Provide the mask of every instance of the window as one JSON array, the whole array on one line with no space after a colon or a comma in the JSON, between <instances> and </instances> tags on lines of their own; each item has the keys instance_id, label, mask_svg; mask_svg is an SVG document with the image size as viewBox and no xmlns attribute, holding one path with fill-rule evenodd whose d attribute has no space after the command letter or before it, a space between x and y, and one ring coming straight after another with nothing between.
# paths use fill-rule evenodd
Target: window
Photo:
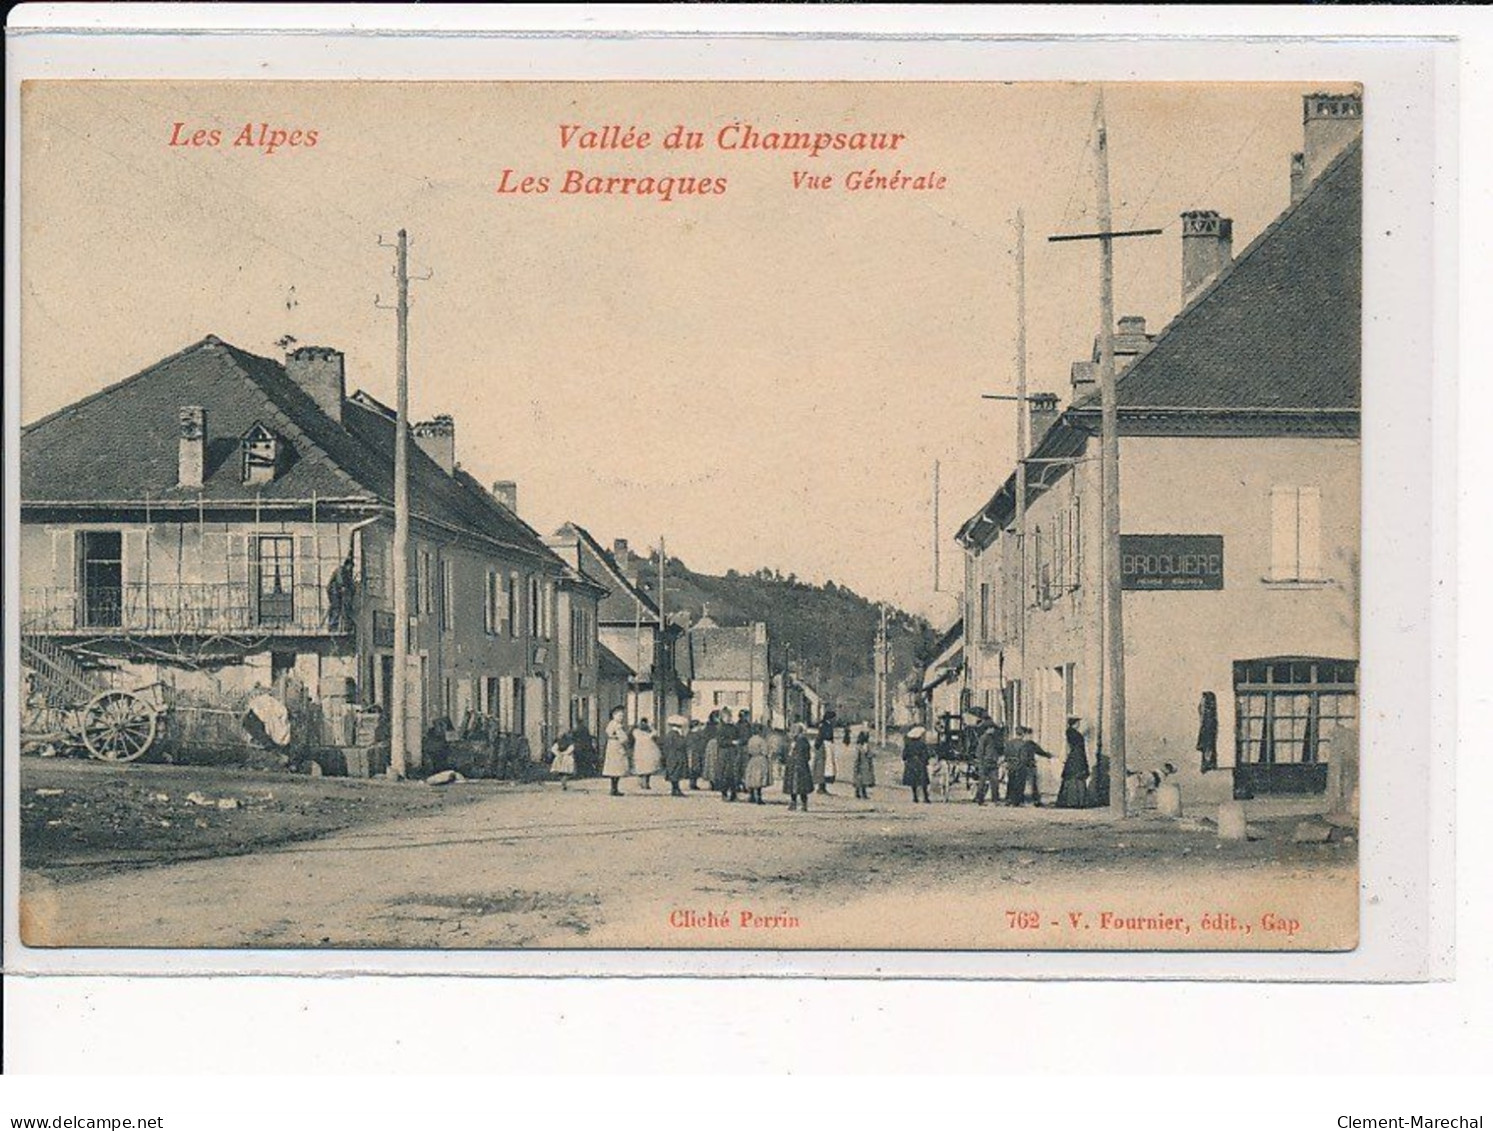
<instances>
[{"instance_id":1,"label":"window","mask_svg":"<svg viewBox=\"0 0 1493 1131\"><path fill-rule=\"evenodd\" d=\"M501 711L501 678L494 676L484 678L483 687L483 698L482 711L498 722L500 728L504 717Z\"/></svg>"},{"instance_id":2,"label":"window","mask_svg":"<svg viewBox=\"0 0 1493 1131\"><path fill-rule=\"evenodd\" d=\"M442 581L441 586L441 629L446 630L453 629L455 622L455 586L454 563L450 558L443 558L441 562Z\"/></svg>"},{"instance_id":3,"label":"window","mask_svg":"<svg viewBox=\"0 0 1493 1131\"><path fill-rule=\"evenodd\" d=\"M990 583L981 583L980 588L979 613L980 638L982 642L989 642L991 638L990 613Z\"/></svg>"},{"instance_id":4,"label":"window","mask_svg":"<svg viewBox=\"0 0 1493 1131\"><path fill-rule=\"evenodd\" d=\"M1274 486L1271 490L1271 562L1269 580L1274 581L1296 581L1309 582L1322 580L1320 564L1320 489L1315 487Z\"/></svg>"},{"instance_id":5,"label":"window","mask_svg":"<svg viewBox=\"0 0 1493 1131\"><path fill-rule=\"evenodd\" d=\"M1234 669L1236 704L1236 763L1317 763L1320 739L1339 722L1352 722L1357 716L1356 661L1293 657L1235 662Z\"/></svg>"},{"instance_id":6,"label":"window","mask_svg":"<svg viewBox=\"0 0 1493 1131\"><path fill-rule=\"evenodd\" d=\"M504 605L502 590L502 576L497 570L487 570L484 589L484 630L490 634L498 634L501 630L501 621Z\"/></svg>"},{"instance_id":7,"label":"window","mask_svg":"<svg viewBox=\"0 0 1493 1131\"><path fill-rule=\"evenodd\" d=\"M255 542L255 582L257 623L264 625L290 622L294 619L293 550L293 538L289 536L259 536Z\"/></svg>"},{"instance_id":8,"label":"window","mask_svg":"<svg viewBox=\"0 0 1493 1131\"><path fill-rule=\"evenodd\" d=\"M519 575L514 572L509 574L509 582L507 592L507 622L510 636L516 637L520 634L519 617Z\"/></svg>"},{"instance_id":9,"label":"window","mask_svg":"<svg viewBox=\"0 0 1493 1131\"><path fill-rule=\"evenodd\" d=\"M527 587L527 622L530 636L543 637L542 606L542 579L537 575L529 575Z\"/></svg>"},{"instance_id":10,"label":"window","mask_svg":"<svg viewBox=\"0 0 1493 1131\"><path fill-rule=\"evenodd\" d=\"M416 563L416 600L415 611L422 615L429 615L434 611L433 592L432 559L430 551L422 548L418 551Z\"/></svg>"},{"instance_id":11,"label":"window","mask_svg":"<svg viewBox=\"0 0 1493 1131\"><path fill-rule=\"evenodd\" d=\"M119 627L122 622L123 596L123 535L117 531L84 531L79 533L79 577L81 592L81 619L83 627Z\"/></svg>"},{"instance_id":12,"label":"window","mask_svg":"<svg viewBox=\"0 0 1493 1131\"><path fill-rule=\"evenodd\" d=\"M241 441L243 483L250 485L268 483L274 479L279 464L279 439L262 424L256 423L243 437Z\"/></svg>"}]
</instances>

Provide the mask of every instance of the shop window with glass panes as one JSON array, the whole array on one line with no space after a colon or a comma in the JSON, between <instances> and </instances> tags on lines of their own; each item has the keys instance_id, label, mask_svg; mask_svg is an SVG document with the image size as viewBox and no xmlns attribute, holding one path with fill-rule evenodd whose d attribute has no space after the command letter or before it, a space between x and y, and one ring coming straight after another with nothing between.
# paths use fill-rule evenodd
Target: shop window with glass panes
<instances>
[{"instance_id":1,"label":"shop window with glass panes","mask_svg":"<svg viewBox=\"0 0 1493 1131\"><path fill-rule=\"evenodd\" d=\"M1243 764L1313 763L1319 761L1321 738L1339 723L1355 723L1357 712L1356 661L1303 657L1281 657L1234 662L1236 709L1236 763Z\"/></svg>"}]
</instances>

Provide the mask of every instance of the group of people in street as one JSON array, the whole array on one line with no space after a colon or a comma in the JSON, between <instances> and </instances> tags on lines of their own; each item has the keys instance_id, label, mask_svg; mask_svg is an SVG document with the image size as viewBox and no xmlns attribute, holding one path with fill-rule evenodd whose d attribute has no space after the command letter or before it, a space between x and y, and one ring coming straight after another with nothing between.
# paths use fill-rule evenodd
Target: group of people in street
<instances>
[{"instance_id":1,"label":"group of people in street","mask_svg":"<svg viewBox=\"0 0 1493 1131\"><path fill-rule=\"evenodd\" d=\"M971 728L969 741L978 782L975 799L978 806L1003 800L1007 806L1023 806L1029 797L1034 806L1043 806L1037 770L1039 758L1052 760L1055 756L1035 742L1030 726L1002 727L980 708L971 708L966 717L966 726ZM1100 807L1108 805L1109 775L1107 759L1099 754L1091 770L1080 716L1070 716L1065 731L1066 751L1055 805L1060 808L1081 808ZM1004 797L1000 797L1000 780L1002 769L1005 775Z\"/></svg>"},{"instance_id":2,"label":"group of people in street","mask_svg":"<svg viewBox=\"0 0 1493 1131\"><path fill-rule=\"evenodd\" d=\"M611 796L622 796L621 780L635 776L642 790L652 790L652 778L661 772L674 797L701 790L702 784L728 802L766 803L764 795L778 777L794 811L808 812L810 793L825 795L836 780L841 756L852 759L852 782L857 799L868 799L876 777L869 734L862 730L852 743L850 726L840 724L831 711L813 732L800 722L789 732L754 721L749 711L715 710L704 722L675 715L667 719L663 735L656 735L648 718L629 726L623 706L615 707L607 724L600 773L609 780ZM551 772L560 777L563 789L577 772L574 733L562 736L551 749Z\"/></svg>"},{"instance_id":3,"label":"group of people in street","mask_svg":"<svg viewBox=\"0 0 1493 1131\"><path fill-rule=\"evenodd\" d=\"M704 721L672 715L658 734L646 717L630 727L620 705L610 713L598 770L610 783L611 796L622 796L621 780L634 776L643 791L653 790L653 777L662 775L674 797L708 788L725 801L764 805L766 791L778 781L792 811L808 812L812 795L827 795L845 763L856 800L869 800L877 783L875 760L868 730L855 731L829 710L814 729L797 722L789 731L754 721L749 711L716 710ZM1038 760L1056 757L1037 743L1029 726L1004 727L978 706L965 715L965 756L977 783L974 800L978 806L1003 801L1006 806L1043 805L1037 771ZM1066 749L1055 805L1060 808L1088 808L1108 805L1108 760L1099 754L1091 767L1080 717L1068 718ZM933 736L922 726L912 726L903 736L901 785L911 788L913 803L931 803L930 790L936 778L942 782L945 800L950 773ZM596 747L581 727L559 738L550 749L550 770L567 790L571 778L591 771L584 753Z\"/></svg>"}]
</instances>

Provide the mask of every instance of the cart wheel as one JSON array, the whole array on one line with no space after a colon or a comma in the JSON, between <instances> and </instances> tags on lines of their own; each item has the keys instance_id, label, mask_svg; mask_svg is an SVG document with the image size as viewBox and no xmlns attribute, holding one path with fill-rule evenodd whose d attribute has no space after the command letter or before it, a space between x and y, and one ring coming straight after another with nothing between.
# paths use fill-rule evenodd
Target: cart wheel
<instances>
[{"instance_id":1,"label":"cart wheel","mask_svg":"<svg viewBox=\"0 0 1493 1131\"><path fill-rule=\"evenodd\" d=\"M130 692L120 691L106 691L96 695L81 711L81 729L84 742L92 758L106 761L125 762L136 760L148 751L156 735L157 727L157 710L148 701Z\"/></svg>"}]
</instances>

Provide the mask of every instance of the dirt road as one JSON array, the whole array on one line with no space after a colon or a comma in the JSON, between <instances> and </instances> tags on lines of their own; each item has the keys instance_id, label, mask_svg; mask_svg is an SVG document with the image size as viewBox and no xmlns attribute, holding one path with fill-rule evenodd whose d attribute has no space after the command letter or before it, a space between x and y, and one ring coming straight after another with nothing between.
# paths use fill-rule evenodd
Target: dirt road
<instances>
[{"instance_id":1,"label":"dirt road","mask_svg":"<svg viewBox=\"0 0 1493 1131\"><path fill-rule=\"evenodd\" d=\"M913 806L903 788L879 787L870 803L854 801L842 783L807 814L791 812L775 786L765 806L729 804L704 791L673 799L658 781L650 794L628 781L624 798L608 798L604 782L559 786L386 786L409 805L409 815L349 827L315 840L267 845L246 854L147 867L66 882L28 857L22 881L24 938L33 946L414 948L615 947L1109 948L1334 949L1353 946L1356 936L1356 846L1349 841L1291 844L1293 821L1260 821L1258 841L1221 844L1206 824L1142 816L1116 826L1099 812L976 807L967 800Z\"/></svg>"}]
</instances>

